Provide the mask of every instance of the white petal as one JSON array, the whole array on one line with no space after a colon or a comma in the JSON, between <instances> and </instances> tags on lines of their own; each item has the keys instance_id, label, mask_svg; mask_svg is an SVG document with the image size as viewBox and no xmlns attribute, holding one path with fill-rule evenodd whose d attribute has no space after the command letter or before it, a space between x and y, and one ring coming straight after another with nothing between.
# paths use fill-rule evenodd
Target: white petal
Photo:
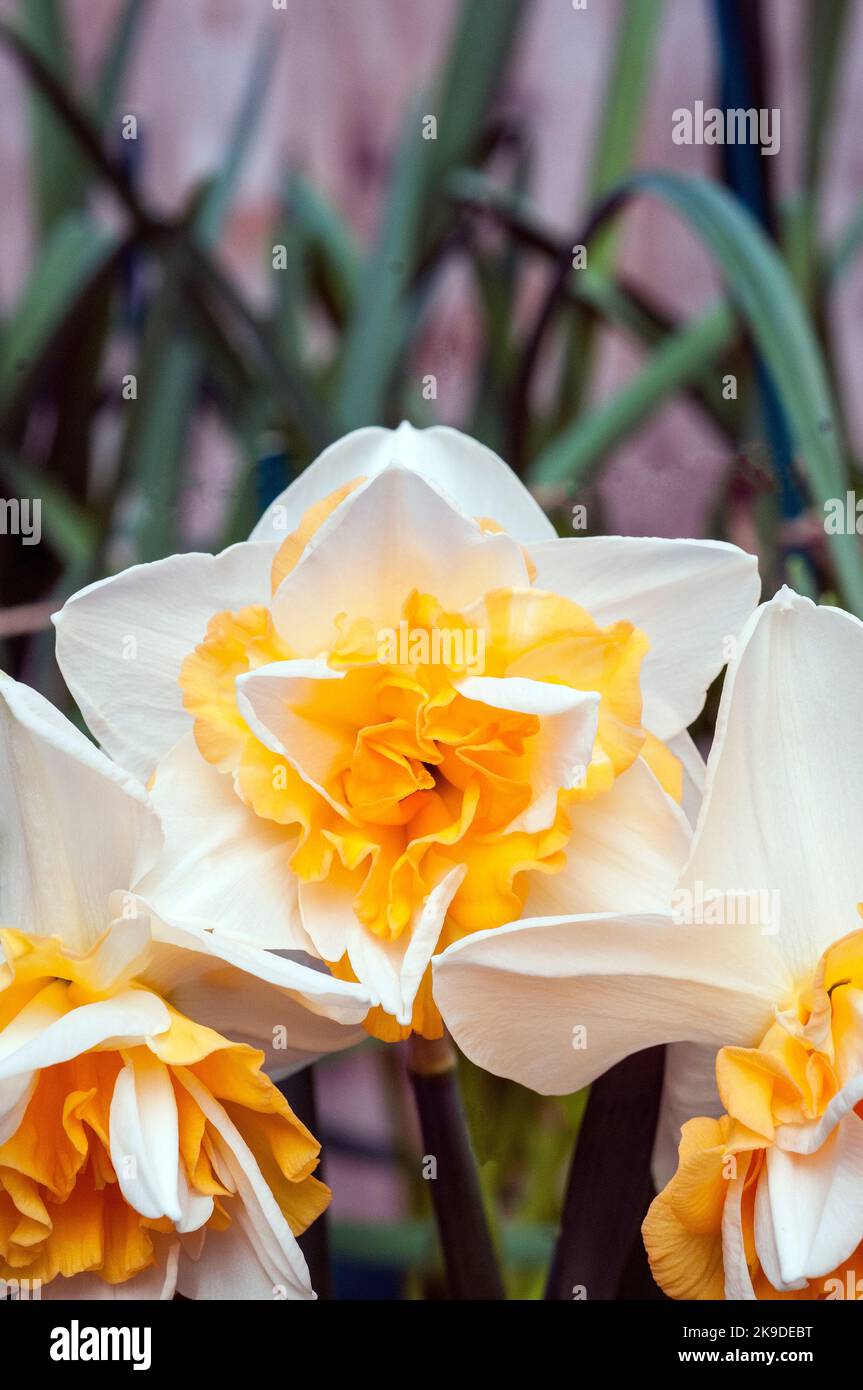
<instances>
[{"instance_id":1,"label":"white petal","mask_svg":"<svg viewBox=\"0 0 863 1390\"><path fill-rule=\"evenodd\" d=\"M694 828L699 815L705 787L706 773L706 764L697 746L686 730L665 741L667 748L681 762L683 774L683 787L682 806L690 825Z\"/></svg>"},{"instance_id":2,"label":"white petal","mask_svg":"<svg viewBox=\"0 0 863 1390\"><path fill-rule=\"evenodd\" d=\"M275 1288L283 1287L288 1298L299 1299L314 1298L304 1257L245 1140L224 1109L193 1074L184 1068L176 1068L176 1075L189 1092L217 1133L218 1156L236 1185L239 1201L232 1202L232 1218L242 1228L269 1280L269 1297L273 1298ZM207 1240L201 1259L208 1260L211 1247ZM213 1255L217 1255L217 1247L212 1246Z\"/></svg>"},{"instance_id":3,"label":"white petal","mask_svg":"<svg viewBox=\"0 0 863 1390\"><path fill-rule=\"evenodd\" d=\"M38 1075L33 1072L26 1072L0 1083L0 1145L5 1144L16 1132L22 1120L27 1107L37 1085Z\"/></svg>"},{"instance_id":4,"label":"white petal","mask_svg":"<svg viewBox=\"0 0 863 1390\"><path fill-rule=\"evenodd\" d=\"M83 952L108 925L108 898L111 890L129 887L137 876L151 866L162 844L158 819L142 788L97 750L49 702L28 687L0 675L0 921L32 934L59 934L69 947Z\"/></svg>"},{"instance_id":5,"label":"white petal","mask_svg":"<svg viewBox=\"0 0 863 1390\"><path fill-rule=\"evenodd\" d=\"M403 1026L410 1022L417 990L437 944L448 908L466 872L465 866L458 866L448 872L415 910L413 917L396 941L384 940L370 931L357 920L353 912L351 892L343 890L340 898L335 887L324 884L302 884L300 891L301 908L309 932L324 943L328 951L335 951L327 958L334 959L347 949L352 969L369 993L373 1004L379 1004ZM346 925L340 933L335 918L339 912Z\"/></svg>"},{"instance_id":6,"label":"white petal","mask_svg":"<svg viewBox=\"0 0 863 1390\"><path fill-rule=\"evenodd\" d=\"M236 611L250 604L270 602L270 568L277 547L272 544L251 545L245 541L215 556L202 553L178 554L150 564L135 566L116 576L96 582L72 596L54 618L57 629L57 659L67 683L95 737L118 762L146 782L160 757L191 727L192 720L184 708L178 679L182 663L204 637L209 619L222 610Z\"/></svg>"},{"instance_id":7,"label":"white petal","mask_svg":"<svg viewBox=\"0 0 863 1390\"><path fill-rule=\"evenodd\" d=\"M728 660L727 640L738 635L758 600L760 589L756 558L732 545L716 541L620 537L587 537L553 540L531 548L537 568L536 586L562 594L585 607L601 625L627 618L647 634L651 646L642 668L645 727L664 741L693 723L703 705L707 688Z\"/></svg>"},{"instance_id":8,"label":"white petal","mask_svg":"<svg viewBox=\"0 0 863 1390\"><path fill-rule=\"evenodd\" d=\"M394 460L433 483L465 516L490 516L521 542L542 541L554 535L554 529L536 502L511 469L487 447L448 426L416 430L405 421L396 431L375 427L361 428L336 441L287 488L270 507L253 530L252 540L281 540L296 527L307 508L353 479L374 477Z\"/></svg>"},{"instance_id":9,"label":"white petal","mask_svg":"<svg viewBox=\"0 0 863 1390\"><path fill-rule=\"evenodd\" d=\"M729 1182L722 1217L722 1242L726 1300L749 1301L756 1299L746 1257L745 1244L742 1226L742 1201L746 1176L745 1171ZM748 1156L741 1154L739 1159L746 1162L746 1172L749 1165Z\"/></svg>"},{"instance_id":10,"label":"white petal","mask_svg":"<svg viewBox=\"0 0 863 1390\"><path fill-rule=\"evenodd\" d=\"M570 809L572 836L567 847L567 864L560 873L532 875L524 910L524 918L616 911L623 912L667 912L672 893L688 854L691 835L686 819L674 801L664 792L646 764L640 758L604 794Z\"/></svg>"},{"instance_id":11,"label":"white petal","mask_svg":"<svg viewBox=\"0 0 863 1390\"><path fill-rule=\"evenodd\" d=\"M208 965L228 979L228 967L233 967L233 985L241 991L245 983L244 976L253 977L273 987L273 1021L292 1025L296 1029L297 1045L301 1045L308 1012L341 1023L357 1023L363 1019L368 1009L368 997L361 985L336 979L328 972L232 938L225 933L215 933L167 920L150 911L153 944L150 962L141 976L142 980L173 1000L180 985L206 973ZM149 912L149 905L142 900L142 911Z\"/></svg>"},{"instance_id":12,"label":"white petal","mask_svg":"<svg viewBox=\"0 0 863 1390\"><path fill-rule=\"evenodd\" d=\"M776 893L779 907L778 931L765 938L786 964L788 985L775 1002L785 1006L796 982L811 978L823 949L859 925L855 907L860 898L858 826L863 815L863 747L859 735L859 711L863 690L863 623L838 609L817 607L785 589L756 613L741 639L739 659L730 665L721 701L715 740L709 759L705 795L691 859L681 883L692 891L698 881L711 890Z\"/></svg>"},{"instance_id":13,"label":"white petal","mask_svg":"<svg viewBox=\"0 0 863 1390\"><path fill-rule=\"evenodd\" d=\"M850 1257L863 1237L863 1183L859 1180L863 1166L863 1121L852 1110L815 1154L795 1155L774 1146L766 1151L766 1168L759 1180L755 1208L755 1244L766 1276L777 1290L802 1288L808 1280L824 1277Z\"/></svg>"},{"instance_id":14,"label":"white petal","mask_svg":"<svg viewBox=\"0 0 863 1390\"><path fill-rule=\"evenodd\" d=\"M818 1119L802 1124L785 1124L777 1127L775 1137L776 1145L785 1151L806 1155L816 1152L850 1112L863 1101L863 1072L850 1079L832 1099Z\"/></svg>"},{"instance_id":15,"label":"white petal","mask_svg":"<svg viewBox=\"0 0 863 1390\"><path fill-rule=\"evenodd\" d=\"M163 1002L154 995L140 989L123 991L110 999L81 1006L61 1015L57 1001L66 990L60 984L48 986L22 1010L0 1035L0 1080L69 1060L95 1047L110 1043L120 1045L140 1043L147 1037L164 1031L170 1025L170 1016Z\"/></svg>"},{"instance_id":16,"label":"white petal","mask_svg":"<svg viewBox=\"0 0 863 1390\"><path fill-rule=\"evenodd\" d=\"M87 955L86 966L88 986L94 991L106 993L132 981L144 968L149 957L151 942L149 918L134 912L135 901L132 895L118 890L109 896L109 910L116 914L107 930Z\"/></svg>"},{"instance_id":17,"label":"white petal","mask_svg":"<svg viewBox=\"0 0 863 1390\"><path fill-rule=\"evenodd\" d=\"M463 696L495 708L538 715L541 729L528 745L531 762L530 783L535 796L531 806L511 823L509 830L523 830L530 833L547 828L553 823L557 808L557 794L561 789L570 790L583 784L592 757L598 723L599 697L595 692L582 692L569 687L520 677L502 678L476 676L462 679L456 685Z\"/></svg>"},{"instance_id":18,"label":"white petal","mask_svg":"<svg viewBox=\"0 0 863 1390\"><path fill-rule=\"evenodd\" d=\"M493 588L527 585L527 573L521 548L506 535L487 535L473 522L454 510L433 487L413 472L394 464L357 490L318 529L295 568L285 577L272 602L274 624L292 652L299 656L317 656L332 645L337 636L336 616L370 620L373 632L397 630L405 602L413 590L434 595L448 612L463 608Z\"/></svg>"},{"instance_id":19,"label":"white petal","mask_svg":"<svg viewBox=\"0 0 863 1390\"><path fill-rule=\"evenodd\" d=\"M196 1260L184 1246L180 1256L177 1290L183 1297L197 1301L273 1301L281 1297L286 1285L279 1285L267 1272L240 1223L235 1221L224 1231L208 1230L202 1251Z\"/></svg>"},{"instance_id":20,"label":"white petal","mask_svg":"<svg viewBox=\"0 0 863 1390\"><path fill-rule=\"evenodd\" d=\"M255 946L276 949L310 949L298 914L296 878L288 865L297 840L285 828L256 815L238 798L231 779L202 760L190 732L168 753L159 766L151 798L160 815L165 839L164 850L150 873L136 885L157 914L188 924L209 927Z\"/></svg>"},{"instance_id":21,"label":"white petal","mask_svg":"<svg viewBox=\"0 0 863 1390\"><path fill-rule=\"evenodd\" d=\"M770 1022L775 979L757 974L751 959L749 929L697 927L676 924L668 915L630 914L527 920L468 936L434 959L434 998L459 1047L478 1065L549 1095L576 1091L628 1054L658 1043L691 1039L719 1046L735 1040L762 1036Z\"/></svg>"},{"instance_id":22,"label":"white petal","mask_svg":"<svg viewBox=\"0 0 863 1390\"><path fill-rule=\"evenodd\" d=\"M142 1051L128 1060L116 1079L110 1110L110 1147L112 1163L125 1200L145 1218L158 1219L164 1216L176 1224L182 1220L178 1181L179 1147L178 1113L169 1069L148 1052Z\"/></svg>"},{"instance_id":23,"label":"white petal","mask_svg":"<svg viewBox=\"0 0 863 1390\"><path fill-rule=\"evenodd\" d=\"M682 1125L691 1119L703 1116L718 1118L724 1109L717 1090L715 1073L717 1048L696 1043L677 1042L666 1049L663 1089L651 1168L656 1191L662 1191L676 1172Z\"/></svg>"},{"instance_id":24,"label":"white petal","mask_svg":"<svg viewBox=\"0 0 863 1390\"><path fill-rule=\"evenodd\" d=\"M188 1234L201 1231L211 1216L215 1206L213 1197L198 1192L191 1187L184 1164L181 1160L178 1169L178 1181L181 1216L175 1227L179 1233Z\"/></svg>"},{"instance_id":25,"label":"white petal","mask_svg":"<svg viewBox=\"0 0 863 1390\"><path fill-rule=\"evenodd\" d=\"M356 734L347 721L339 725L334 720L319 721L302 713L313 699L316 682L344 679L344 672L332 670L323 660L300 659L269 664L239 677L236 682L238 709L250 729L267 748L279 754L340 813L347 814L346 809L327 792L327 784L349 764Z\"/></svg>"},{"instance_id":26,"label":"white petal","mask_svg":"<svg viewBox=\"0 0 863 1390\"><path fill-rule=\"evenodd\" d=\"M368 1034L362 1026L342 1023L314 1013L298 1004L289 996L256 978L231 969L220 968L215 961L211 970L195 968L173 986L170 1001L180 1012L235 1042L244 1043L264 1051L264 1069L275 1081L291 1075L323 1057L346 1050L368 1039Z\"/></svg>"}]
</instances>

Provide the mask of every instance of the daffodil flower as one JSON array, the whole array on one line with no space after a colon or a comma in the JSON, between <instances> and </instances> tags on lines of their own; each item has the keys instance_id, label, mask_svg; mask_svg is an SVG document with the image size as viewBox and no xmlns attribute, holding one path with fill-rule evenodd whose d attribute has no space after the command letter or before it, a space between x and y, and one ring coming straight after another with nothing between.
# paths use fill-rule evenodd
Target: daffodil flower
<instances>
[{"instance_id":1,"label":"daffodil flower","mask_svg":"<svg viewBox=\"0 0 863 1390\"><path fill-rule=\"evenodd\" d=\"M0 1279L40 1281L43 1298L170 1298L176 1289L193 1298L314 1298L297 1237L328 1204L329 1190L313 1176L320 1147L262 1069L264 1053L249 1042L262 1036L287 1073L319 1053L355 1042L368 1002L359 988L293 961L155 914L144 892L159 886L160 823L142 788L98 751L45 700L27 687L0 676ZM230 1027L231 1042L216 1029Z\"/></svg>"},{"instance_id":2,"label":"daffodil flower","mask_svg":"<svg viewBox=\"0 0 863 1390\"><path fill-rule=\"evenodd\" d=\"M443 1031L431 988L430 957L459 939L544 910L582 910L634 900L647 863L657 856L678 862L685 850L685 822L674 802L700 770L686 731L758 596L756 561L733 546L718 542L558 536L526 489L495 454L451 429L362 429L333 445L269 508L248 541L218 555L184 554L130 570L75 594L57 618L59 664L95 736L118 762L148 780L167 829L167 875L187 914L244 919L250 940L263 947L305 950L366 987L375 1003L365 1026L384 1039Z\"/></svg>"},{"instance_id":3,"label":"daffodil flower","mask_svg":"<svg viewBox=\"0 0 863 1390\"><path fill-rule=\"evenodd\" d=\"M683 1125L677 1172L651 1207L643 1230L654 1276L671 1297L696 1298L857 1297L863 1268L863 934L857 913L863 887L857 840L863 776L858 725L863 676L863 623L836 608L821 608L785 589L753 616L725 681L701 813L688 862L663 910L526 921L456 944L436 962L435 995L459 1044L479 1064L545 1092L575 1091L632 1051L662 1042L687 1040L693 1069L678 1071L665 1105ZM707 1048L716 1080L702 1067Z\"/></svg>"}]
</instances>

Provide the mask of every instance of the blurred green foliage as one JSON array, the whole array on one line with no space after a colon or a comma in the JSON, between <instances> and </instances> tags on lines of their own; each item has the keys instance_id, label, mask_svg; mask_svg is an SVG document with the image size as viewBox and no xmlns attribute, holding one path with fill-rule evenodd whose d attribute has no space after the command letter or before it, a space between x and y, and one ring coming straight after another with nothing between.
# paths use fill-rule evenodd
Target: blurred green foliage
<instances>
[{"instance_id":1,"label":"blurred green foliage","mask_svg":"<svg viewBox=\"0 0 863 1390\"><path fill-rule=\"evenodd\" d=\"M437 76L407 113L375 242L366 251L340 213L297 168L283 171L279 215L261 255L285 248L266 311L251 308L218 260L218 244L265 104L273 69L273 46L266 40L254 56L228 146L217 170L175 219L165 220L141 202L135 142L120 139L124 75L147 15L145 0L124 0L88 97L72 67L62 0L22 0L16 22L0 24L0 45L28 80L32 137L30 176L37 233L29 276L0 329L0 490L42 498L44 546L0 548L2 608L64 596L120 563L152 560L183 546L180 503L189 485L188 440L202 409L216 410L241 460L232 502L209 542L214 549L247 535L261 506L263 455L288 478L343 432L361 425L435 420L413 368L442 277L455 259L470 269L483 343L465 428L497 450L564 515L616 449L672 397L684 392L720 433L732 459L766 435L754 378L757 355L778 394L805 494L815 511L860 479L849 450L827 308L863 244L863 206L833 245L821 238L819 208L847 6L844 0L809 0L803 185L789 206L773 206L774 240L727 186L666 171L634 173L637 143L663 18L663 0L624 3L589 162L587 210L567 238L547 228L529 201L533 161L530 135L502 108L499 91L531 7L527 0L466 0ZM582 1103L546 1101L465 1067L464 1087L489 1200L502 1225L511 1291L535 1292ZM677 322L619 272L617 252L620 217L635 198L661 198L703 241L721 274L722 297L687 322ZM863 614L863 564L856 536L838 534L821 547L787 539L768 472L731 468L727 485L756 515L767 591L786 578ZM611 324L639 345L641 366L613 396L590 404L598 329ZM62 703L49 633L37 632L8 641L0 659ZM382 1235L381 1257L422 1264L425 1226ZM525 275L540 263L548 285L533 313L521 312ZM106 224L95 209L110 194L122 215ZM720 385L726 372L738 376L738 399L725 401ZM421 138L425 112L438 113L437 140ZM573 269L573 246L588 245L587 269ZM137 378L136 399L123 399L121 373ZM726 533L727 497L716 508L716 535ZM345 1229L340 1241L354 1250L358 1233Z\"/></svg>"}]
</instances>

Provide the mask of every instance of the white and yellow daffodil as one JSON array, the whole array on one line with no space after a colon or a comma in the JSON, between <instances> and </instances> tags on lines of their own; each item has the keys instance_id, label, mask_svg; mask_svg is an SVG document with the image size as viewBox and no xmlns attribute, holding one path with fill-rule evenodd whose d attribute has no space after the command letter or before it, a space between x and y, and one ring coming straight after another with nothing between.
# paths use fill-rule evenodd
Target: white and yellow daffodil
<instances>
[{"instance_id":1,"label":"white and yellow daffodil","mask_svg":"<svg viewBox=\"0 0 863 1390\"><path fill-rule=\"evenodd\" d=\"M546 1092L575 1091L627 1054L659 1042L689 1040L694 1063L709 1046L715 1081L697 1065L665 1099L683 1125L677 1172L651 1207L643 1232L654 1275L668 1294L682 1298L858 1297L863 1275L863 936L857 913L863 890L856 811L863 810L863 765L858 713L863 689L863 623L784 590L753 616L726 679L701 813L688 863L664 910L524 922L456 944L436 962L435 991L445 1019L467 1054L485 1067Z\"/></svg>"},{"instance_id":2,"label":"white and yellow daffodil","mask_svg":"<svg viewBox=\"0 0 863 1390\"><path fill-rule=\"evenodd\" d=\"M696 780L699 766L685 731L726 659L724 644L739 631L758 599L755 559L718 542L596 537L560 539L526 489L493 453L449 428L417 431L404 424L397 431L362 429L333 445L270 507L248 541L218 555L184 554L130 570L75 594L57 617L57 659L93 733L118 762L148 780L167 829L167 873L174 901L218 927L223 914L246 921L249 938L262 947L306 950L367 987L375 1004L366 1025L381 1038L441 1034L428 965L433 954L467 935L552 909L577 911L634 901L648 862L685 853L685 822L670 798L681 799L685 763Z\"/></svg>"},{"instance_id":3,"label":"white and yellow daffodil","mask_svg":"<svg viewBox=\"0 0 863 1390\"><path fill-rule=\"evenodd\" d=\"M263 1071L264 1052L215 1031L225 1025L244 1038L285 1039L294 1050L279 1052L285 1072L357 1038L368 1001L357 986L221 935L159 919L137 888L158 889L159 820L143 791L34 691L0 676L0 1279L40 1281L43 1298L169 1298L176 1289L193 1298L314 1298L304 1258L295 1239L328 1204L329 1190L313 1176L320 1147Z\"/></svg>"}]
</instances>

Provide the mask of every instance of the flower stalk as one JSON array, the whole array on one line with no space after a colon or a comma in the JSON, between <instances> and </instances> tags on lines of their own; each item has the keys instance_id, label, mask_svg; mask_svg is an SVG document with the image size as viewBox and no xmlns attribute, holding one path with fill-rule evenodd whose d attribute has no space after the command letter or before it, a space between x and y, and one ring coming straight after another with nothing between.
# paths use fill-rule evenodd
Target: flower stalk
<instances>
[{"instance_id":1,"label":"flower stalk","mask_svg":"<svg viewBox=\"0 0 863 1390\"><path fill-rule=\"evenodd\" d=\"M475 1158L470 1145L465 1115L457 1083L455 1052L447 1036L431 1041L412 1033L408 1043L408 1070L415 1096L422 1138L424 1160L433 1159L431 1194L450 1296L457 1301L503 1300L504 1296L501 1276L485 1214Z\"/></svg>"},{"instance_id":2,"label":"flower stalk","mask_svg":"<svg viewBox=\"0 0 863 1390\"><path fill-rule=\"evenodd\" d=\"M560 1229L545 1294L546 1300L615 1299L651 1192L650 1164L663 1081L664 1047L652 1047L621 1061L593 1083L571 1163Z\"/></svg>"}]
</instances>

